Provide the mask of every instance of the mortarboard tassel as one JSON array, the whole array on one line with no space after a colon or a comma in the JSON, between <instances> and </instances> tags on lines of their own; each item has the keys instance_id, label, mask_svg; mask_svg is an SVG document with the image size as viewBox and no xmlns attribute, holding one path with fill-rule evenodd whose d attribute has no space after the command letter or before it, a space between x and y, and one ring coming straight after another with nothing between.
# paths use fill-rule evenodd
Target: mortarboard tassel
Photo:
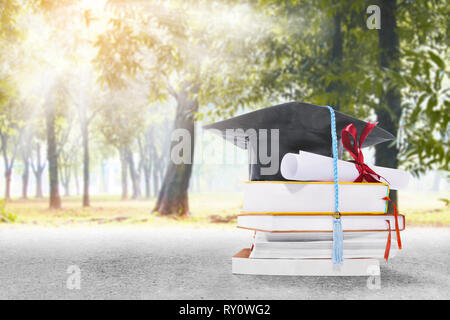
<instances>
[{"instance_id":1,"label":"mortarboard tassel","mask_svg":"<svg viewBox=\"0 0 450 320\"><path fill-rule=\"evenodd\" d=\"M334 218L333 223L333 250L332 259L334 264L341 264L343 261L343 232L342 228L341 219L339 218Z\"/></svg>"},{"instance_id":2,"label":"mortarboard tassel","mask_svg":"<svg viewBox=\"0 0 450 320\"><path fill-rule=\"evenodd\" d=\"M331 128L332 142L333 164L334 177L335 199L335 212L333 222L333 245L332 260L333 264L343 264L343 233L341 220L341 216L339 212L339 193L338 176L337 159L338 155L337 146L336 123L334 110L329 106L324 106L329 109L331 118Z\"/></svg>"}]
</instances>

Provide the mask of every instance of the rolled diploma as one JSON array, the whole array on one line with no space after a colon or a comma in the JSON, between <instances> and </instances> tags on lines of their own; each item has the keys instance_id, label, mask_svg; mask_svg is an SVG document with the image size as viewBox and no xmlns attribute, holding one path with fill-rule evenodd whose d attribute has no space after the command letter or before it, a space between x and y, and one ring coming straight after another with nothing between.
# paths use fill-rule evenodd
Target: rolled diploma
<instances>
[{"instance_id":1,"label":"rolled diploma","mask_svg":"<svg viewBox=\"0 0 450 320\"><path fill-rule=\"evenodd\" d=\"M334 181L333 166L333 158L303 151L298 154L292 153L287 153L283 158L281 162L281 173L284 178L289 180L308 181ZM381 182L388 183L390 188L395 190L404 188L408 185L409 177L408 173L402 170L375 166L370 166L370 168L383 178L380 179ZM338 160L338 179L342 182L352 182L358 177L359 173L354 164L348 161Z\"/></svg>"}]
</instances>

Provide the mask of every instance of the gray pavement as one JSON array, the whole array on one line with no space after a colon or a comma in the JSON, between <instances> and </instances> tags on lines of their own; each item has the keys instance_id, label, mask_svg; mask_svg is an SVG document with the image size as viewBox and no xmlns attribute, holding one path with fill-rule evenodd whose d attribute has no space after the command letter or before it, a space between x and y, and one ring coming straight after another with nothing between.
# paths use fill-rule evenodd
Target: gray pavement
<instances>
[{"instance_id":1,"label":"gray pavement","mask_svg":"<svg viewBox=\"0 0 450 320\"><path fill-rule=\"evenodd\" d=\"M371 299L450 299L450 228L409 228L403 234L404 249L386 265L382 265L381 288L377 290L368 289L366 277L310 277L250 276L231 274L231 256L240 249L248 245L251 237L250 232L231 228L204 229L156 228L145 226L120 226L38 227L13 225L0 227L0 299L202 299ZM80 267L80 290L67 288L68 268L72 265ZM77 283L69 280L70 284Z\"/></svg>"}]
</instances>

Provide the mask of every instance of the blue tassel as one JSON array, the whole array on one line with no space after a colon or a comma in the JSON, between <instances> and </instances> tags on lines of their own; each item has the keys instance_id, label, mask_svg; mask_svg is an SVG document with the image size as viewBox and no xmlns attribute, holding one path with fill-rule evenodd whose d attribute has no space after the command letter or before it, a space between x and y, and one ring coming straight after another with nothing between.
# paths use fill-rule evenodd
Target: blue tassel
<instances>
[{"instance_id":1,"label":"blue tassel","mask_svg":"<svg viewBox=\"0 0 450 320\"><path fill-rule=\"evenodd\" d=\"M333 264L342 264L343 262L343 234L341 220L340 218L334 218L333 225L333 247L332 258Z\"/></svg>"},{"instance_id":2,"label":"blue tassel","mask_svg":"<svg viewBox=\"0 0 450 320\"><path fill-rule=\"evenodd\" d=\"M333 264L343 264L343 233L341 221L339 211L339 190L338 177L337 156L338 158L337 144L336 123L334 110L329 106L325 106L330 112L331 131L332 141L333 167L334 174L335 204L335 211L333 225L333 247L332 260Z\"/></svg>"}]
</instances>

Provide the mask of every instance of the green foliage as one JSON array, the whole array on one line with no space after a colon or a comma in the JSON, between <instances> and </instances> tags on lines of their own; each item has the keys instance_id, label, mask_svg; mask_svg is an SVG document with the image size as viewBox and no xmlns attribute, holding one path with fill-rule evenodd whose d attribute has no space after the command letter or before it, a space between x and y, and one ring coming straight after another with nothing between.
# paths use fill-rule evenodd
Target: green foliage
<instances>
[{"instance_id":1,"label":"green foliage","mask_svg":"<svg viewBox=\"0 0 450 320\"><path fill-rule=\"evenodd\" d=\"M146 11L127 5L116 8L112 5L109 9L111 16L108 22L108 28L105 33L99 35L94 45L98 50L93 62L100 72L99 81L113 89L124 89L132 78L148 79L148 90L151 100L160 101L166 97L167 84L167 77L178 64L178 60L174 37L181 37L177 21L163 10L157 10L158 14L151 15Z\"/></svg>"},{"instance_id":2,"label":"green foliage","mask_svg":"<svg viewBox=\"0 0 450 320\"><path fill-rule=\"evenodd\" d=\"M20 12L23 8L23 5L16 1L12 0L0 0L0 40L3 39L11 40L18 36L20 33L16 25L16 20Z\"/></svg>"},{"instance_id":3,"label":"green foliage","mask_svg":"<svg viewBox=\"0 0 450 320\"><path fill-rule=\"evenodd\" d=\"M63 141L85 102L89 109L87 118L92 119L97 111L101 116L92 129L95 143L100 139L110 146L132 145L149 126L163 127L168 115L161 116L162 110L175 99L186 81L193 84L199 91L191 94L201 107L195 117L204 122L232 116L244 108L255 108L289 100L306 101L322 105L329 104L358 117L367 117L383 104L380 99L389 88L398 87L402 95L402 118L397 120L400 126L398 141L401 161L407 169L416 174L432 169L449 170L448 135L449 131L448 28L449 7L446 1L399 1L397 12L398 32L400 43L400 64L388 70L379 68L378 31L366 29L367 1L322 0L316 1L277 0L213 2L204 0L145 1L141 2L108 1L104 11L95 13L80 8L80 0L33 0L26 5L16 1L0 0L0 57L0 132L13 138L31 120L35 126L34 139L45 140L44 124L42 120L42 100L46 101L48 88L55 81L62 85L56 91L56 125L58 144L63 146ZM42 11L46 18L43 38L36 44L29 43L17 49L23 27L18 19L31 5L35 10L30 29L35 28L33 19L39 16L38 30L43 24ZM51 75L43 81L39 77L28 81L35 84L38 99L22 101L21 92L25 73L43 73ZM88 81L97 71L102 90ZM52 59L62 59L64 64L53 63ZM29 105L33 105L39 112L30 112ZM107 28L101 28L106 19ZM72 153L69 146L64 152ZM35 119L27 119L32 114Z\"/></svg>"},{"instance_id":4,"label":"green foliage","mask_svg":"<svg viewBox=\"0 0 450 320\"><path fill-rule=\"evenodd\" d=\"M0 79L0 105L4 105L8 103L11 98L13 97L16 92L16 89L13 82L8 78L10 77L5 77L4 79Z\"/></svg>"},{"instance_id":5,"label":"green foliage","mask_svg":"<svg viewBox=\"0 0 450 320\"><path fill-rule=\"evenodd\" d=\"M379 54L378 31L368 30L365 24L367 1L355 1L324 0L312 2L260 0L261 10L276 21L272 27L273 35L264 45L266 53L262 84L265 92L282 99L307 101L322 105L330 104L358 117L367 117L370 111L381 107L390 109L379 100L390 88L401 88L403 115L401 119L393 117L400 127L398 141L401 153L399 160L414 174L419 174L431 169L449 170L449 129L448 120L450 113L449 104L448 57L448 19L450 8L446 1L415 2L405 1L398 5L396 13L400 43L400 64L387 69L379 69ZM342 52L336 51L339 35L341 36ZM340 33L336 26L336 17L340 22Z\"/></svg>"},{"instance_id":6,"label":"green foliage","mask_svg":"<svg viewBox=\"0 0 450 320\"><path fill-rule=\"evenodd\" d=\"M446 207L449 207L450 205L450 199L446 198L440 198L439 201L443 202Z\"/></svg>"},{"instance_id":7,"label":"green foliage","mask_svg":"<svg viewBox=\"0 0 450 320\"><path fill-rule=\"evenodd\" d=\"M407 99L403 105L403 118L401 148L402 146L402 159L407 167L413 174L417 175L431 168L448 171L450 159L449 150L449 135L450 129L449 125L450 111L450 88L448 87L449 73L444 59L431 50L425 50L421 52L410 52L406 59L411 67L411 72L397 80L404 83L404 95Z\"/></svg>"},{"instance_id":8,"label":"green foliage","mask_svg":"<svg viewBox=\"0 0 450 320\"><path fill-rule=\"evenodd\" d=\"M263 95L259 88L261 61L261 52L258 48L258 44L267 33L255 19L253 12L246 7L231 7L224 4L201 1L168 1L169 5L152 12L147 5L136 9L120 6L120 13L114 13L109 22L109 31L99 36L95 44L99 51L94 61L100 72L100 81L114 89L123 88L133 78L146 79L151 101L164 101L170 96L176 98L183 85L188 82L193 84L198 92L191 97L197 99L202 108L196 119L230 116L244 105L249 105L262 99ZM237 14L242 14L241 25L231 24L226 20ZM143 12L151 12L151 16Z\"/></svg>"},{"instance_id":9,"label":"green foliage","mask_svg":"<svg viewBox=\"0 0 450 320\"><path fill-rule=\"evenodd\" d=\"M129 86L128 89L116 90L111 91L107 96L104 102L105 106L101 112L100 121L96 122L96 127L103 135L106 142L118 149L123 148L131 148L139 134L144 130L146 118L143 114L145 109L148 105L145 95L141 93L139 97L135 88ZM142 84L139 88L143 88Z\"/></svg>"},{"instance_id":10,"label":"green foliage","mask_svg":"<svg viewBox=\"0 0 450 320\"><path fill-rule=\"evenodd\" d=\"M364 29L361 23L365 7L365 1L323 1L314 2L284 1L261 1L263 11L276 22L272 28L275 35L269 38L264 51L268 52L265 58L265 67L262 71L264 79L263 84L265 90L271 95L277 96L284 100L305 101L322 105L328 104L359 117L365 117L372 102L371 95L375 88L369 76L377 52L372 45L377 38L377 34ZM340 29L336 29L336 24L340 25Z\"/></svg>"},{"instance_id":11,"label":"green foliage","mask_svg":"<svg viewBox=\"0 0 450 320\"><path fill-rule=\"evenodd\" d=\"M0 202L0 223L13 223L18 221L18 217L17 215L6 210L6 204L4 199L1 199Z\"/></svg>"},{"instance_id":12,"label":"green foliage","mask_svg":"<svg viewBox=\"0 0 450 320\"><path fill-rule=\"evenodd\" d=\"M198 28L191 28L192 40L204 51L198 63L198 67L192 72L197 75L199 87L198 99L201 107L196 119L202 120L206 117L209 122L213 119L230 117L244 107L257 108L263 101L267 101L267 96L263 90L262 81L262 71L264 67L264 58L265 54L263 44L270 36L272 32L263 14L256 12L252 7L243 5L235 5L235 7L229 8L225 6L207 7L202 9L211 13L199 23L194 20L189 22ZM226 20L232 18L239 20L238 24L228 24ZM230 16L223 13L230 10ZM198 46L192 49L198 51Z\"/></svg>"},{"instance_id":13,"label":"green foliage","mask_svg":"<svg viewBox=\"0 0 450 320\"><path fill-rule=\"evenodd\" d=\"M447 1L416 2L406 7L399 7L399 32L401 43L401 52L402 63L401 70L393 76L394 84L402 88L403 102L403 113L399 143L401 148L401 160L407 169L417 176L431 169L443 170L448 172L450 159L449 150L449 142L450 92L448 63L449 59L448 38L448 17L450 10Z\"/></svg>"},{"instance_id":14,"label":"green foliage","mask_svg":"<svg viewBox=\"0 0 450 320\"><path fill-rule=\"evenodd\" d=\"M17 147L17 143L20 139L21 134L27 118L27 110L26 106L22 101L18 101L15 99L11 99L8 103L0 107L0 125L1 147L5 152L9 152L11 147L14 151L11 153L15 154ZM12 143L7 143L10 141Z\"/></svg>"}]
</instances>

